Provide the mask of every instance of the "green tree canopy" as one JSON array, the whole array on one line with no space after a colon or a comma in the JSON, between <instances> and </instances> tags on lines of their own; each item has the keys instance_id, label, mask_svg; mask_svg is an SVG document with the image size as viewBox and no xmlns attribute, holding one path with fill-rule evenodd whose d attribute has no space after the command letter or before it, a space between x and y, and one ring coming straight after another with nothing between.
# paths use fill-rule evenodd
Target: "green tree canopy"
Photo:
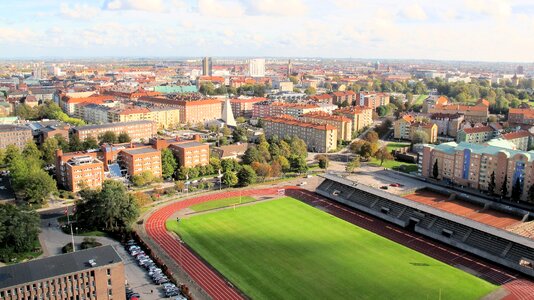
<instances>
[{"instance_id":1,"label":"green tree canopy","mask_svg":"<svg viewBox=\"0 0 534 300\"><path fill-rule=\"evenodd\" d=\"M6 262L10 262L10 258L15 254L29 251L33 249L35 243L38 239L40 220L39 214L33 210L29 210L9 204L0 205L0 259Z\"/></svg>"},{"instance_id":2,"label":"green tree canopy","mask_svg":"<svg viewBox=\"0 0 534 300\"><path fill-rule=\"evenodd\" d=\"M171 150L167 148L161 151L162 173L163 178L168 178L172 177L176 169L178 164L172 150Z\"/></svg>"},{"instance_id":3,"label":"green tree canopy","mask_svg":"<svg viewBox=\"0 0 534 300\"><path fill-rule=\"evenodd\" d=\"M252 167L248 165L244 165L241 170L237 173L238 181L241 186L247 186L256 182L257 177L256 173Z\"/></svg>"},{"instance_id":4,"label":"green tree canopy","mask_svg":"<svg viewBox=\"0 0 534 300\"><path fill-rule=\"evenodd\" d=\"M225 171L221 179L223 184L224 184L230 187L236 186L238 182L238 178L234 172L230 171Z\"/></svg>"},{"instance_id":5,"label":"green tree canopy","mask_svg":"<svg viewBox=\"0 0 534 300\"><path fill-rule=\"evenodd\" d=\"M108 143L109 144L113 144L118 142L118 138L115 132L110 131L106 131L100 137L99 136L100 144Z\"/></svg>"},{"instance_id":6,"label":"green tree canopy","mask_svg":"<svg viewBox=\"0 0 534 300\"><path fill-rule=\"evenodd\" d=\"M119 143L126 143L131 141L131 139L128 133L126 132L122 132L118 135L117 139Z\"/></svg>"}]
</instances>

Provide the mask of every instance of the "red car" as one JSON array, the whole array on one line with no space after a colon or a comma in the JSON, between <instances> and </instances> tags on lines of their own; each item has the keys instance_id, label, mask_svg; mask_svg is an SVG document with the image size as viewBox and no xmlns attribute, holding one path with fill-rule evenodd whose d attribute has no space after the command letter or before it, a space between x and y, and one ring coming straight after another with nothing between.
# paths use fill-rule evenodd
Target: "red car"
<instances>
[{"instance_id":1,"label":"red car","mask_svg":"<svg viewBox=\"0 0 534 300\"><path fill-rule=\"evenodd\" d=\"M389 185L392 187L403 187L403 185L398 183L393 183Z\"/></svg>"}]
</instances>

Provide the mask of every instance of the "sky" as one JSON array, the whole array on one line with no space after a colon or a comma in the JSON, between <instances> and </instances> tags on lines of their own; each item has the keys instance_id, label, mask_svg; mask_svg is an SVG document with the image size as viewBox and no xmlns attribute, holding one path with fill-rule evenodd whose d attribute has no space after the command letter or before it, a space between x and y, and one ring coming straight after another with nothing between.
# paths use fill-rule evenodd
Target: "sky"
<instances>
[{"instance_id":1,"label":"sky","mask_svg":"<svg viewBox=\"0 0 534 300\"><path fill-rule=\"evenodd\" d=\"M367 58L386 59L419 59L530 62L534 62L534 0L270 0L60 0L0 0L0 58L38 58L43 57L66 58L89 57L189 57L214 56Z\"/></svg>"}]
</instances>

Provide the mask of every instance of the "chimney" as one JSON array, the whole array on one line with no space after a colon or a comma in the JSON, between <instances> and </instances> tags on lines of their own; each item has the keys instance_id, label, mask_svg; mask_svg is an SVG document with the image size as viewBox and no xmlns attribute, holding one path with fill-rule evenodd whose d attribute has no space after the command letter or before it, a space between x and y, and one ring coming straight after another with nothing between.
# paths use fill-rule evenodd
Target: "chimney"
<instances>
[{"instance_id":1,"label":"chimney","mask_svg":"<svg viewBox=\"0 0 534 300\"><path fill-rule=\"evenodd\" d=\"M193 140L199 142L201 141L200 135L196 134L193 136Z\"/></svg>"},{"instance_id":2,"label":"chimney","mask_svg":"<svg viewBox=\"0 0 534 300\"><path fill-rule=\"evenodd\" d=\"M60 147L59 149L56 149L56 157L60 157L63 156L63 151Z\"/></svg>"},{"instance_id":3,"label":"chimney","mask_svg":"<svg viewBox=\"0 0 534 300\"><path fill-rule=\"evenodd\" d=\"M132 141L130 141L130 148L134 148L134 145Z\"/></svg>"}]
</instances>

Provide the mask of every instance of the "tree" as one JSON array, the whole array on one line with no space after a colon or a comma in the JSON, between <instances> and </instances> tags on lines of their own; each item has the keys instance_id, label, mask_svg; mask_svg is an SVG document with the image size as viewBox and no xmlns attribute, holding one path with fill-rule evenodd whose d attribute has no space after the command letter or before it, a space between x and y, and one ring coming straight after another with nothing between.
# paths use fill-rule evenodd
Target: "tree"
<instances>
[{"instance_id":1,"label":"tree","mask_svg":"<svg viewBox=\"0 0 534 300\"><path fill-rule=\"evenodd\" d=\"M245 128L241 126L238 127L233 130L232 135L234 142L247 142L248 140L247 133Z\"/></svg>"},{"instance_id":2,"label":"tree","mask_svg":"<svg viewBox=\"0 0 534 300\"><path fill-rule=\"evenodd\" d=\"M28 175L24 182L24 186L23 191L25 195L25 199L30 203L39 205L44 203L46 198L52 193L57 192L57 188L55 180L47 173L42 169L32 171L32 173Z\"/></svg>"},{"instance_id":3,"label":"tree","mask_svg":"<svg viewBox=\"0 0 534 300\"><path fill-rule=\"evenodd\" d=\"M316 155L315 158L318 162L319 167L322 169L326 169L328 167L329 161L328 157L325 155Z\"/></svg>"},{"instance_id":4,"label":"tree","mask_svg":"<svg viewBox=\"0 0 534 300\"><path fill-rule=\"evenodd\" d=\"M273 161L270 166L271 168L271 177L280 177L282 173L282 168L279 162L277 161Z\"/></svg>"},{"instance_id":5,"label":"tree","mask_svg":"<svg viewBox=\"0 0 534 300\"><path fill-rule=\"evenodd\" d=\"M161 151L162 174L163 178L168 178L172 177L175 172L176 169L178 164L172 150L171 150L167 148Z\"/></svg>"},{"instance_id":6,"label":"tree","mask_svg":"<svg viewBox=\"0 0 534 300\"><path fill-rule=\"evenodd\" d=\"M507 184L508 186L507 180L508 182L507 175L508 174L506 174L503 181L501 188L501 197L505 197L505 199L508 195L508 188Z\"/></svg>"},{"instance_id":7,"label":"tree","mask_svg":"<svg viewBox=\"0 0 534 300\"><path fill-rule=\"evenodd\" d=\"M231 129L226 125L225 124L221 131L224 137L225 136L230 136L232 133Z\"/></svg>"},{"instance_id":8,"label":"tree","mask_svg":"<svg viewBox=\"0 0 534 300\"><path fill-rule=\"evenodd\" d=\"M147 194L143 192L137 192L132 194L133 198L135 201L138 207L142 207L150 203L152 203L152 201L151 197Z\"/></svg>"},{"instance_id":9,"label":"tree","mask_svg":"<svg viewBox=\"0 0 534 300\"><path fill-rule=\"evenodd\" d=\"M360 160L359 156L354 157L349 163L347 163L345 170L350 173L355 172L353 171L360 167Z\"/></svg>"},{"instance_id":10,"label":"tree","mask_svg":"<svg viewBox=\"0 0 534 300\"><path fill-rule=\"evenodd\" d=\"M235 119L237 123L241 124L246 122L246 119L244 117L240 116Z\"/></svg>"},{"instance_id":11,"label":"tree","mask_svg":"<svg viewBox=\"0 0 534 300\"><path fill-rule=\"evenodd\" d=\"M496 183L495 180L495 173L494 170L490 176L490 180L488 184L488 191L490 195L493 195L495 192Z\"/></svg>"},{"instance_id":12,"label":"tree","mask_svg":"<svg viewBox=\"0 0 534 300\"><path fill-rule=\"evenodd\" d=\"M124 184L120 182L111 180L105 180L100 191L90 190L83 190L81 193L81 200L76 203L76 214L78 223L89 229L96 229L111 232L122 232L129 227L132 223L139 215L139 208L133 196L127 193Z\"/></svg>"},{"instance_id":13,"label":"tree","mask_svg":"<svg viewBox=\"0 0 534 300\"><path fill-rule=\"evenodd\" d=\"M433 165L433 168L432 175L434 179L438 179L439 174L438 161L437 159L436 159Z\"/></svg>"},{"instance_id":14,"label":"tree","mask_svg":"<svg viewBox=\"0 0 534 300\"><path fill-rule=\"evenodd\" d=\"M121 132L118 136L117 140L118 140L119 143L126 143L131 141L131 139L128 133L126 132Z\"/></svg>"},{"instance_id":15,"label":"tree","mask_svg":"<svg viewBox=\"0 0 534 300\"><path fill-rule=\"evenodd\" d=\"M429 135L425 132L421 130L417 130L419 131L415 131L412 138L412 142L415 144L425 144L429 142Z\"/></svg>"},{"instance_id":16,"label":"tree","mask_svg":"<svg viewBox=\"0 0 534 300\"><path fill-rule=\"evenodd\" d=\"M370 130L365 134L364 139L365 140L372 144L374 143L378 143L379 139L378 133L377 132L373 130Z\"/></svg>"},{"instance_id":17,"label":"tree","mask_svg":"<svg viewBox=\"0 0 534 300\"><path fill-rule=\"evenodd\" d=\"M179 180L175 182L175 186L176 190L179 190L177 191L182 192L185 188L185 182L181 180Z\"/></svg>"},{"instance_id":18,"label":"tree","mask_svg":"<svg viewBox=\"0 0 534 300\"><path fill-rule=\"evenodd\" d=\"M282 156L278 156L275 160L280 166L282 172L287 172L289 171L291 167L289 161L286 157Z\"/></svg>"},{"instance_id":19,"label":"tree","mask_svg":"<svg viewBox=\"0 0 534 300\"><path fill-rule=\"evenodd\" d=\"M241 168L241 166L237 160L233 159L223 159L221 162L222 171L225 172L231 171L236 172L240 170Z\"/></svg>"},{"instance_id":20,"label":"tree","mask_svg":"<svg viewBox=\"0 0 534 300\"><path fill-rule=\"evenodd\" d=\"M20 149L16 146L12 144L11 144L6 147L6 149L4 159L4 163L9 166L14 159L21 156L22 155Z\"/></svg>"},{"instance_id":21,"label":"tree","mask_svg":"<svg viewBox=\"0 0 534 300\"><path fill-rule=\"evenodd\" d=\"M80 140L78 136L75 134L73 134L69 139L69 150L72 151L80 151L84 150L83 144Z\"/></svg>"},{"instance_id":22,"label":"tree","mask_svg":"<svg viewBox=\"0 0 534 300\"><path fill-rule=\"evenodd\" d=\"M252 169L256 172L256 175L262 179L262 182L266 180L265 179L271 176L272 168L270 164L264 163L255 162L251 164Z\"/></svg>"},{"instance_id":23,"label":"tree","mask_svg":"<svg viewBox=\"0 0 534 300\"><path fill-rule=\"evenodd\" d=\"M368 159L372 156L373 152L373 148L371 143L367 141L361 145L359 153L360 156L367 160Z\"/></svg>"},{"instance_id":24,"label":"tree","mask_svg":"<svg viewBox=\"0 0 534 300\"><path fill-rule=\"evenodd\" d=\"M238 181L241 186L247 186L256 182L257 176L256 172L252 168L252 167L248 165L244 165L242 169L237 173Z\"/></svg>"},{"instance_id":25,"label":"tree","mask_svg":"<svg viewBox=\"0 0 534 300\"><path fill-rule=\"evenodd\" d=\"M43 160L48 164L54 164L56 159L56 150L59 149L59 144L56 138L52 137L45 140L41 147L43 152Z\"/></svg>"},{"instance_id":26,"label":"tree","mask_svg":"<svg viewBox=\"0 0 534 300\"><path fill-rule=\"evenodd\" d=\"M289 76L289 80L295 85L297 85L299 81L297 77L295 76Z\"/></svg>"},{"instance_id":27,"label":"tree","mask_svg":"<svg viewBox=\"0 0 534 300\"><path fill-rule=\"evenodd\" d=\"M93 149L98 149L99 147L97 140L93 137L91 136L87 138L86 138L84 142L83 143L83 148L84 150Z\"/></svg>"},{"instance_id":28,"label":"tree","mask_svg":"<svg viewBox=\"0 0 534 300\"><path fill-rule=\"evenodd\" d=\"M250 146L245 152L242 159L244 164L251 164L254 162L263 162L265 161L264 157L261 156L256 146L252 145L254 146Z\"/></svg>"},{"instance_id":29,"label":"tree","mask_svg":"<svg viewBox=\"0 0 534 300\"><path fill-rule=\"evenodd\" d=\"M307 95L315 95L316 93L316 88L311 86L310 86L306 88L304 92Z\"/></svg>"},{"instance_id":30,"label":"tree","mask_svg":"<svg viewBox=\"0 0 534 300\"><path fill-rule=\"evenodd\" d=\"M521 192L522 188L521 187L521 183L519 178L517 178L514 184L511 195L511 199L514 201L519 202L521 199Z\"/></svg>"},{"instance_id":31,"label":"tree","mask_svg":"<svg viewBox=\"0 0 534 300\"><path fill-rule=\"evenodd\" d=\"M222 168L221 165L221 160L215 157L211 157L210 160L210 164L213 168L215 172L217 172Z\"/></svg>"},{"instance_id":32,"label":"tree","mask_svg":"<svg viewBox=\"0 0 534 300\"><path fill-rule=\"evenodd\" d=\"M387 147L388 146L383 146L375 153L375 157L379 160L380 160L380 165L382 166L385 160L389 160L393 159L393 157L389 151Z\"/></svg>"},{"instance_id":33,"label":"tree","mask_svg":"<svg viewBox=\"0 0 534 300\"><path fill-rule=\"evenodd\" d=\"M306 172L308 168L305 160L303 157L296 155L292 155L289 159L289 161L291 169L293 172L302 173Z\"/></svg>"},{"instance_id":34,"label":"tree","mask_svg":"<svg viewBox=\"0 0 534 300\"><path fill-rule=\"evenodd\" d=\"M40 150L38 148L36 144L32 141L28 142L27 142L23 150L22 155L26 158L33 158L38 160L41 158L42 154Z\"/></svg>"},{"instance_id":35,"label":"tree","mask_svg":"<svg viewBox=\"0 0 534 300\"><path fill-rule=\"evenodd\" d=\"M134 185L137 186L143 186L147 185L156 181L156 179L154 175L151 171L144 171L136 175L132 176L131 180Z\"/></svg>"},{"instance_id":36,"label":"tree","mask_svg":"<svg viewBox=\"0 0 534 300\"><path fill-rule=\"evenodd\" d=\"M34 119L35 117L35 112L31 107L26 104L22 103L24 104L18 104L15 109L15 116L16 116L22 119L29 120Z\"/></svg>"},{"instance_id":37,"label":"tree","mask_svg":"<svg viewBox=\"0 0 534 300\"><path fill-rule=\"evenodd\" d=\"M118 142L118 138L115 132L111 131L107 131L105 132L99 136L100 144L104 144L105 143L109 144L113 144Z\"/></svg>"},{"instance_id":38,"label":"tree","mask_svg":"<svg viewBox=\"0 0 534 300\"><path fill-rule=\"evenodd\" d=\"M292 136L289 142L290 148L290 154L295 154L304 159L307 157L307 145L305 141L301 139L296 136Z\"/></svg>"},{"instance_id":39,"label":"tree","mask_svg":"<svg viewBox=\"0 0 534 300\"><path fill-rule=\"evenodd\" d=\"M234 172L230 171L225 171L221 179L222 183L230 187L236 186L238 182L238 178Z\"/></svg>"},{"instance_id":40,"label":"tree","mask_svg":"<svg viewBox=\"0 0 534 300\"><path fill-rule=\"evenodd\" d=\"M33 210L28 210L24 208L9 204L0 205L0 260L7 262L11 262L11 257L17 254L33 250L35 243L38 239L40 220L39 214Z\"/></svg>"}]
</instances>

